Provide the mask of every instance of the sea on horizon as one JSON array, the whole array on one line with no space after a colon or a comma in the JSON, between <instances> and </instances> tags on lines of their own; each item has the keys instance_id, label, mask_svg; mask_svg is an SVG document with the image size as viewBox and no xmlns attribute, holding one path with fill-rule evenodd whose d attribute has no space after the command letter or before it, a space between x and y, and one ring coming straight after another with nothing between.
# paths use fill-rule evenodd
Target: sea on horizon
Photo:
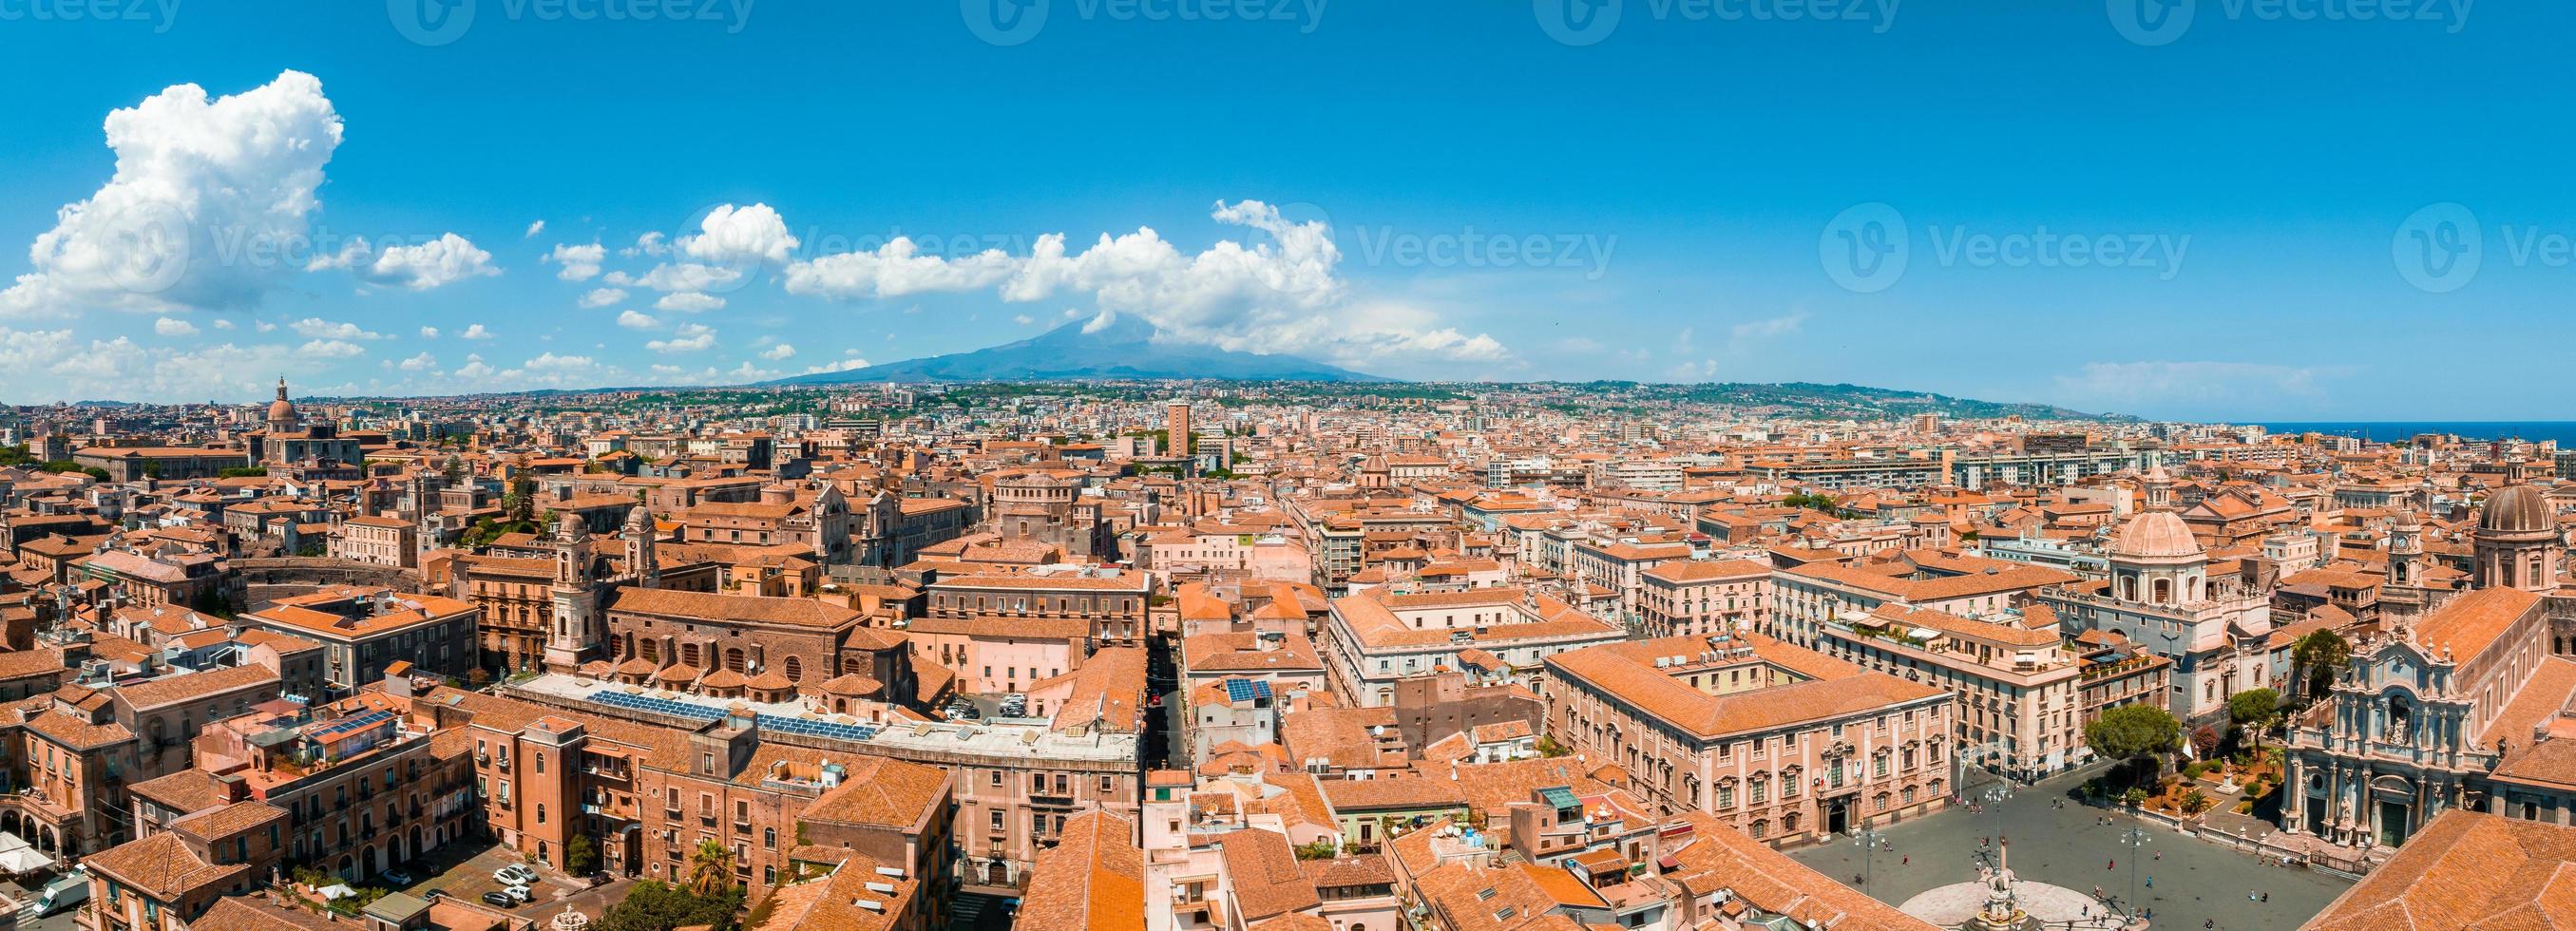
<instances>
[{"instance_id":1,"label":"sea on horizon","mask_svg":"<svg viewBox=\"0 0 2576 931\"><path fill-rule=\"evenodd\" d=\"M2554 439L2561 449L2576 448L2576 421L2391 421L2377 422L2330 421L2326 422L2260 422L2255 424L2275 433L2292 434L2313 432L2323 434L2358 437L2380 442L2399 442L2420 434L2453 434L2468 440L2494 440L2516 438L2534 442Z\"/></svg>"}]
</instances>

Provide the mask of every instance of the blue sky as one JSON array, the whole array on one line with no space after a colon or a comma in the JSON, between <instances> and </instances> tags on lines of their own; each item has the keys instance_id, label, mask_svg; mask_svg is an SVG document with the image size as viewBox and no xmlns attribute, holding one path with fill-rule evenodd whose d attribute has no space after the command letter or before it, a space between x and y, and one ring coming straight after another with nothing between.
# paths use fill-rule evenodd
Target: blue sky
<instances>
[{"instance_id":1,"label":"blue sky","mask_svg":"<svg viewBox=\"0 0 2576 931\"><path fill-rule=\"evenodd\" d=\"M2257 419L2548 418L2567 410L2576 386L2462 358L2566 332L2576 224L2561 55L2576 10L2562 4L2425 4L2404 22L2361 0L2117 0L2063 4L1625 0L748 2L469 0L159 5L1 3L0 280L25 275L0 305L0 400L250 398L281 372L312 393L397 393L588 384L723 382L988 346L1066 322L1141 314L1182 340L1302 355L1406 378L1828 380L2172 417ZM136 108L116 149L101 129L115 110Z\"/></svg>"}]
</instances>

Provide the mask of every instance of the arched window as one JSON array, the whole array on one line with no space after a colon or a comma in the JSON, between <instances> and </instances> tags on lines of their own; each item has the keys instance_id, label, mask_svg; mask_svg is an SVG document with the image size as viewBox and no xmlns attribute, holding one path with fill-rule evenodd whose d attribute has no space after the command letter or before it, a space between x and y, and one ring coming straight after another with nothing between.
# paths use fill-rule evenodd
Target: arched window
<instances>
[{"instance_id":1,"label":"arched window","mask_svg":"<svg viewBox=\"0 0 2576 931\"><path fill-rule=\"evenodd\" d=\"M746 672L746 661L744 651L738 647L725 649L723 658L724 668L739 673Z\"/></svg>"},{"instance_id":2,"label":"arched window","mask_svg":"<svg viewBox=\"0 0 2576 931\"><path fill-rule=\"evenodd\" d=\"M656 663L660 661L658 645L657 641L649 638L640 641L640 656L647 661Z\"/></svg>"},{"instance_id":3,"label":"arched window","mask_svg":"<svg viewBox=\"0 0 2576 931\"><path fill-rule=\"evenodd\" d=\"M2159 578L2154 580L2152 588L2153 594L2152 602L2156 604L2166 604L2172 601L2172 583L2170 579Z\"/></svg>"},{"instance_id":4,"label":"arched window","mask_svg":"<svg viewBox=\"0 0 2576 931\"><path fill-rule=\"evenodd\" d=\"M801 682L801 660L793 655L785 658L783 666L783 675L792 682Z\"/></svg>"},{"instance_id":5,"label":"arched window","mask_svg":"<svg viewBox=\"0 0 2576 931\"><path fill-rule=\"evenodd\" d=\"M694 642L680 645L680 661L682 665L695 667L699 665L699 648Z\"/></svg>"}]
</instances>

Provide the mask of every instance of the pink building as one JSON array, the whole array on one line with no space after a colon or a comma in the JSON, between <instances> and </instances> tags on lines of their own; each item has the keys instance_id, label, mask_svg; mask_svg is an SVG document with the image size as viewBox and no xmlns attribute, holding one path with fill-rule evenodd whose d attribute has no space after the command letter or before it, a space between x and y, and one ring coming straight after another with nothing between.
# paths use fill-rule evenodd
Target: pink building
<instances>
[{"instance_id":1,"label":"pink building","mask_svg":"<svg viewBox=\"0 0 2576 931\"><path fill-rule=\"evenodd\" d=\"M1667 814L1702 810L1766 843L1790 843L1928 813L1944 806L1950 787L1952 694L1758 635L1740 634L1723 637L1672 637L1591 647L1547 657L1544 687L1550 706L1546 732L1569 749L1632 773L1634 792Z\"/></svg>"},{"instance_id":2,"label":"pink building","mask_svg":"<svg viewBox=\"0 0 2576 931\"><path fill-rule=\"evenodd\" d=\"M959 693L986 694L1016 692L1079 667L1086 653L1091 625L1080 619L975 617L971 618L924 618L911 621L906 632L917 664L934 664L954 672Z\"/></svg>"}]
</instances>

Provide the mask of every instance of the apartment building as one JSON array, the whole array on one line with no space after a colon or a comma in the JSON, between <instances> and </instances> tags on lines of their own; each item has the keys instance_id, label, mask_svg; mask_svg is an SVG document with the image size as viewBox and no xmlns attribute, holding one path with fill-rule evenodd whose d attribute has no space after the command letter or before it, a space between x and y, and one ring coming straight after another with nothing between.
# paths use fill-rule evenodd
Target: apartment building
<instances>
[{"instance_id":1,"label":"apartment building","mask_svg":"<svg viewBox=\"0 0 2576 931\"><path fill-rule=\"evenodd\" d=\"M2038 627L1965 618L1933 610L1882 605L1868 614L1849 614L1821 627L1822 652L1866 668L1941 688L1957 696L1953 727L1963 764L1981 766L2028 781L2083 764L2094 757L2083 736L2083 727L2111 707L2137 703L2162 704L2173 663L2126 644L2089 647L2065 641L2052 618L2041 614Z\"/></svg>"},{"instance_id":2,"label":"apartment building","mask_svg":"<svg viewBox=\"0 0 2576 931\"><path fill-rule=\"evenodd\" d=\"M331 586L310 594L277 599L267 608L239 616L236 623L245 628L271 631L318 642L324 646L324 684L336 695L353 694L362 684L380 681L394 664L434 675L462 677L474 668L477 658L476 628L478 612L469 602L438 595L396 592L385 587Z\"/></svg>"},{"instance_id":3,"label":"apartment building","mask_svg":"<svg viewBox=\"0 0 2576 931\"><path fill-rule=\"evenodd\" d=\"M1741 630L1768 630L1772 595L1773 566L1756 560L1678 560L1664 562L1640 573L1636 604L1644 634L1653 637L1718 635Z\"/></svg>"},{"instance_id":4,"label":"apartment building","mask_svg":"<svg viewBox=\"0 0 2576 931\"><path fill-rule=\"evenodd\" d=\"M1818 646L1822 624L1847 613L1871 611L1884 604L1929 609L1966 617L1992 616L2026 602L2040 587L2074 582L2075 576L2046 567L1975 557L1910 551L1901 559L1860 564L1818 562L1780 571L1773 576L1773 609L1768 627L1759 631L1809 648Z\"/></svg>"},{"instance_id":5,"label":"apartment building","mask_svg":"<svg viewBox=\"0 0 2576 931\"><path fill-rule=\"evenodd\" d=\"M282 857L288 866L311 864L352 883L366 880L443 845L481 832L468 759L456 741L441 747L435 735L408 716L403 702L372 693L318 709L274 701L212 724L194 738L195 767L132 786L132 812L138 838L146 838L208 810L250 802L272 806L288 814Z\"/></svg>"},{"instance_id":6,"label":"apartment building","mask_svg":"<svg viewBox=\"0 0 2576 931\"><path fill-rule=\"evenodd\" d=\"M1677 637L1615 643L1549 656L1545 692L1553 701L1546 733L1576 752L1630 772L1632 792L1665 813L1704 811L1762 841L1790 844L1929 813L1944 806L1953 781L1949 759L1954 698L1942 689L1875 672L1756 633L1718 637Z\"/></svg>"},{"instance_id":7,"label":"apartment building","mask_svg":"<svg viewBox=\"0 0 2576 931\"><path fill-rule=\"evenodd\" d=\"M1466 668L1461 654L1478 650L1511 666L1524 680L1535 681L1534 669L1548 655L1623 639L1625 630L1554 598L1513 586L1457 592L1400 594L1372 588L1332 601L1323 647L1328 682L1349 707L1391 707L1399 680Z\"/></svg>"},{"instance_id":8,"label":"apartment building","mask_svg":"<svg viewBox=\"0 0 2576 931\"><path fill-rule=\"evenodd\" d=\"M417 540L418 528L413 522L394 517L362 516L339 522L329 542L329 552L333 557L398 568L411 568L416 565L419 548Z\"/></svg>"},{"instance_id":9,"label":"apartment building","mask_svg":"<svg viewBox=\"0 0 2576 931\"><path fill-rule=\"evenodd\" d=\"M1080 620L1088 623L1092 640L1104 645L1139 644L1147 632L1147 610L1154 591L1152 577L1140 571L1090 566L1051 566L1015 573L976 573L942 578L927 586L927 618L966 618L985 617Z\"/></svg>"}]
</instances>

